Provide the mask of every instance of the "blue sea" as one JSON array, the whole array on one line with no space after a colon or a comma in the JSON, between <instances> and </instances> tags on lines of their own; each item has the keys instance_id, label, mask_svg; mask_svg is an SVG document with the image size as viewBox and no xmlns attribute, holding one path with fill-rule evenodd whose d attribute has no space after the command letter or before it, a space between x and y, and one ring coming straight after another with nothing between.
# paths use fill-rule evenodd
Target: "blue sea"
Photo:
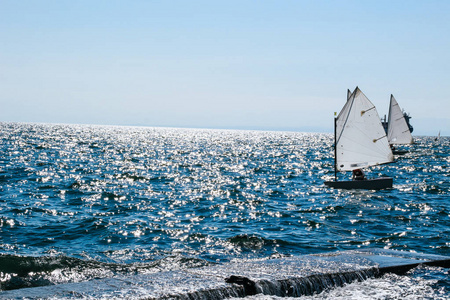
<instances>
[{"instance_id":1,"label":"blue sea","mask_svg":"<svg viewBox=\"0 0 450 300\"><path fill-rule=\"evenodd\" d=\"M394 177L394 189L378 191L336 190L325 187L323 182L334 178L333 134L316 133L160 128L48 124L4 123L0 124L0 299L2 291L79 282L126 275L136 275L225 264L237 261L290 257L299 255L369 248L380 248L450 256L450 138L442 136L438 142L434 137L414 136L415 144L406 148L410 151L396 158L396 162L367 170L366 175L372 177L386 175ZM417 267L404 276L390 274L296 299L450 299L449 269L434 267ZM250 299L279 299L267 296L251 296ZM349 178L350 174L341 173L340 178Z\"/></svg>"}]
</instances>

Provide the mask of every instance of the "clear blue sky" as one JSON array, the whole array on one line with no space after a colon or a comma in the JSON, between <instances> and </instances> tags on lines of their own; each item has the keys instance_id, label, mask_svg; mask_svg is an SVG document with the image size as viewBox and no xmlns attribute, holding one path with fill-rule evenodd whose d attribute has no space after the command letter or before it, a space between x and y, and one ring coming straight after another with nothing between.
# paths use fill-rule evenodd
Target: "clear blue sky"
<instances>
[{"instance_id":1,"label":"clear blue sky","mask_svg":"<svg viewBox=\"0 0 450 300\"><path fill-rule=\"evenodd\" d=\"M0 5L0 121L131 125L245 129L313 131L333 132L333 111L339 111L345 102L347 90L358 86L377 107L380 116L387 114L390 94L394 94L401 107L411 114L416 135L450 135L450 1L394 1L247 1L243 0L211 1L113 1L77 0L31 1L1 0Z\"/></svg>"}]
</instances>

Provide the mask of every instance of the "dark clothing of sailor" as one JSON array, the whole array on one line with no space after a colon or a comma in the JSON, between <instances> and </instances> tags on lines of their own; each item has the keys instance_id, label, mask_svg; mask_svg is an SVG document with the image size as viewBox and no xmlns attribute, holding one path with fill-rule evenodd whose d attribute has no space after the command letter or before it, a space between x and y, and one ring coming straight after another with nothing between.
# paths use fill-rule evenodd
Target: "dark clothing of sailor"
<instances>
[{"instance_id":1,"label":"dark clothing of sailor","mask_svg":"<svg viewBox=\"0 0 450 300\"><path fill-rule=\"evenodd\" d=\"M365 180L365 177L363 171L360 169L356 169L354 170L353 171L353 180Z\"/></svg>"}]
</instances>

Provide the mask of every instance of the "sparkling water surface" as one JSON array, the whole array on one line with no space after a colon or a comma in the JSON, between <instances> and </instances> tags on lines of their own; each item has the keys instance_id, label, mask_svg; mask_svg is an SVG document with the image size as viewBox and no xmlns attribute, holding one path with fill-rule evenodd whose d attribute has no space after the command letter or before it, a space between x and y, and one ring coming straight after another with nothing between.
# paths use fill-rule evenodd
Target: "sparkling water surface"
<instances>
[{"instance_id":1,"label":"sparkling water surface","mask_svg":"<svg viewBox=\"0 0 450 300\"><path fill-rule=\"evenodd\" d=\"M367 176L389 175L394 178L394 189L380 191L336 190L325 187L323 181L334 178L333 159L333 138L332 134L220 130L42 124L0 123L1 154L0 163L0 290L82 281L119 275L141 274L219 264L242 259L259 259L364 248L385 248L431 254L450 255L449 223L450 215L449 205L450 185L449 175L450 139L442 136L438 143L433 137L417 137L408 154L396 157L396 163L368 169ZM418 296L448 299L450 291L448 269L416 268L407 276L387 276L336 289L311 298L364 297L371 294L383 297L383 286L391 288L387 295L400 291L399 298ZM338 174L343 179L351 174Z\"/></svg>"}]
</instances>

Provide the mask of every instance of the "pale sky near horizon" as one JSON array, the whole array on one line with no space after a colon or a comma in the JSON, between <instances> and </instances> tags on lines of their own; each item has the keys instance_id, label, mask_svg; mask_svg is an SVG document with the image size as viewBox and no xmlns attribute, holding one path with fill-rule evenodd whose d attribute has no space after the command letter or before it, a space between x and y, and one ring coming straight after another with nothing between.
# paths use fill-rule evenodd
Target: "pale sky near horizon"
<instances>
[{"instance_id":1,"label":"pale sky near horizon","mask_svg":"<svg viewBox=\"0 0 450 300\"><path fill-rule=\"evenodd\" d=\"M0 121L214 128L333 132L333 112L341 109L346 100L347 90L358 86L376 106L380 117L387 114L390 94L394 95L400 106L412 116L413 135L450 135L450 1L383 1L247 1L243 0L217 1L64 1L23 1L1 0L0 5Z\"/></svg>"}]
</instances>

